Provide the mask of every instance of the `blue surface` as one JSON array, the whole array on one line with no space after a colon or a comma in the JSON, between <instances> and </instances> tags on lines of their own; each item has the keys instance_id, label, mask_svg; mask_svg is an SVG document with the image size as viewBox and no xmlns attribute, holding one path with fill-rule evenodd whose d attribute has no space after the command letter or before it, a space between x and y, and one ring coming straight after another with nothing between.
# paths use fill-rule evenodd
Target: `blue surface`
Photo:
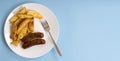
<instances>
[{"instance_id":1,"label":"blue surface","mask_svg":"<svg viewBox=\"0 0 120 61\"><path fill-rule=\"evenodd\" d=\"M110 0L69 0L0 0L0 30L1 28L0 35L0 61L41 61L120 61L120 20L120 1ZM59 46L62 52L63 56L61 57L58 56L55 50L56 49L53 49L47 54L41 57L33 59L29 59L21 57L17 55L10 50L5 42L3 34L4 23L8 15L13 9L19 5L28 2L33 2L45 5L46 6L52 10L57 17L60 27L60 33L59 38L57 43Z\"/></svg>"}]
</instances>

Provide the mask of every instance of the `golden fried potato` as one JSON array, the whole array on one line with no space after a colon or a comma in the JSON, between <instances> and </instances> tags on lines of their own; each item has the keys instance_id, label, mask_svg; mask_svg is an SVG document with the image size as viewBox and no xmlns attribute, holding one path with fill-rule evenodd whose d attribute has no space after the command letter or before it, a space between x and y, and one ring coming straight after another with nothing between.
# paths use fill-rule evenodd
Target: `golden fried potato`
<instances>
[{"instance_id":1,"label":"golden fried potato","mask_svg":"<svg viewBox=\"0 0 120 61\"><path fill-rule=\"evenodd\" d=\"M28 23L28 28L30 32L33 32L34 30L34 20L32 19L33 20Z\"/></svg>"},{"instance_id":2,"label":"golden fried potato","mask_svg":"<svg viewBox=\"0 0 120 61\"><path fill-rule=\"evenodd\" d=\"M21 31L21 33L20 31L18 35L16 32L16 36L18 37L14 37L17 39L12 39L14 40L10 43L16 46L18 46L18 45L20 41L20 39L22 39L27 32L28 25L26 25Z\"/></svg>"},{"instance_id":3,"label":"golden fried potato","mask_svg":"<svg viewBox=\"0 0 120 61\"><path fill-rule=\"evenodd\" d=\"M23 7L17 12L20 13L25 14L27 12L25 7Z\"/></svg>"},{"instance_id":4,"label":"golden fried potato","mask_svg":"<svg viewBox=\"0 0 120 61\"><path fill-rule=\"evenodd\" d=\"M17 34L17 30L18 26L17 28L18 24L22 21L22 19L18 19L13 23L12 24L11 31L10 38L14 40L18 39L17 38L16 36Z\"/></svg>"},{"instance_id":5,"label":"golden fried potato","mask_svg":"<svg viewBox=\"0 0 120 61\"><path fill-rule=\"evenodd\" d=\"M14 23L18 18L15 14L10 20L11 23Z\"/></svg>"},{"instance_id":6,"label":"golden fried potato","mask_svg":"<svg viewBox=\"0 0 120 61\"><path fill-rule=\"evenodd\" d=\"M19 18L13 23L16 24L17 26L24 20L20 18Z\"/></svg>"},{"instance_id":7,"label":"golden fried potato","mask_svg":"<svg viewBox=\"0 0 120 61\"><path fill-rule=\"evenodd\" d=\"M28 24L31 20L32 19L24 19L20 24L18 27L17 34Z\"/></svg>"},{"instance_id":8,"label":"golden fried potato","mask_svg":"<svg viewBox=\"0 0 120 61\"><path fill-rule=\"evenodd\" d=\"M27 15L31 15L35 17L36 18L37 18L41 19L42 17L42 15L38 12L34 10L29 10L28 12L27 10Z\"/></svg>"},{"instance_id":9,"label":"golden fried potato","mask_svg":"<svg viewBox=\"0 0 120 61\"><path fill-rule=\"evenodd\" d=\"M10 37L12 40L16 40L17 38L17 33L16 35L17 31L17 26L18 25L14 24L12 26Z\"/></svg>"},{"instance_id":10,"label":"golden fried potato","mask_svg":"<svg viewBox=\"0 0 120 61\"><path fill-rule=\"evenodd\" d=\"M25 14L27 12L25 7L23 7L16 13L18 14L22 13L20 14ZM11 23L15 22L18 18L18 16L14 15L10 20Z\"/></svg>"},{"instance_id":11,"label":"golden fried potato","mask_svg":"<svg viewBox=\"0 0 120 61\"><path fill-rule=\"evenodd\" d=\"M27 28L27 33L30 33L31 32L29 28Z\"/></svg>"},{"instance_id":12,"label":"golden fried potato","mask_svg":"<svg viewBox=\"0 0 120 61\"><path fill-rule=\"evenodd\" d=\"M18 14L16 15L20 18L33 18L33 16L32 15L22 14Z\"/></svg>"},{"instance_id":13,"label":"golden fried potato","mask_svg":"<svg viewBox=\"0 0 120 61\"><path fill-rule=\"evenodd\" d=\"M10 43L16 46L18 46L19 42L18 40L14 40Z\"/></svg>"},{"instance_id":14,"label":"golden fried potato","mask_svg":"<svg viewBox=\"0 0 120 61\"><path fill-rule=\"evenodd\" d=\"M18 33L18 40L22 39L25 35L27 32L28 25L27 25L20 31L22 32Z\"/></svg>"},{"instance_id":15,"label":"golden fried potato","mask_svg":"<svg viewBox=\"0 0 120 61\"><path fill-rule=\"evenodd\" d=\"M34 31L34 19L32 18L36 18L41 19L42 17L42 15L38 12L34 10L32 10L26 11L28 10L24 7L22 7L10 20L10 21L12 24L11 32L10 37L12 40L11 44L16 45L14 46L18 46L18 45L20 41L20 39L22 39L26 34Z\"/></svg>"}]
</instances>

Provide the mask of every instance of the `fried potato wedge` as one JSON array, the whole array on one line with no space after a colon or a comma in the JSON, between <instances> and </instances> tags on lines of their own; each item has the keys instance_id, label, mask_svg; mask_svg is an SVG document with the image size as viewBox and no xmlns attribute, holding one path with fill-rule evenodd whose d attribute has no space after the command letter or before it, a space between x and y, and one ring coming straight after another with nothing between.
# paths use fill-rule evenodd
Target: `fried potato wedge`
<instances>
[{"instance_id":1,"label":"fried potato wedge","mask_svg":"<svg viewBox=\"0 0 120 61\"><path fill-rule=\"evenodd\" d=\"M16 46L18 46L19 42L18 40L14 40L10 43Z\"/></svg>"},{"instance_id":2,"label":"fried potato wedge","mask_svg":"<svg viewBox=\"0 0 120 61\"><path fill-rule=\"evenodd\" d=\"M16 15L20 18L24 18L22 19L27 18L33 18L33 16L32 15L22 14L18 14Z\"/></svg>"},{"instance_id":3,"label":"fried potato wedge","mask_svg":"<svg viewBox=\"0 0 120 61\"><path fill-rule=\"evenodd\" d=\"M27 33L30 33L31 32L29 28L27 28Z\"/></svg>"},{"instance_id":4,"label":"fried potato wedge","mask_svg":"<svg viewBox=\"0 0 120 61\"><path fill-rule=\"evenodd\" d=\"M20 18L19 18L13 23L16 24L17 26L24 20Z\"/></svg>"},{"instance_id":5,"label":"fried potato wedge","mask_svg":"<svg viewBox=\"0 0 120 61\"><path fill-rule=\"evenodd\" d=\"M9 19L11 20L9 20L12 25L11 28L11 32L10 37L12 40L11 44L12 44L16 46L18 46L19 42L20 44L20 39L22 39L26 34L34 31L34 18L36 18L41 19L42 17L42 15L38 12L34 10L27 10L26 7L22 7L21 9L17 11L15 15L11 18Z\"/></svg>"},{"instance_id":6,"label":"fried potato wedge","mask_svg":"<svg viewBox=\"0 0 120 61\"><path fill-rule=\"evenodd\" d=\"M15 14L10 20L11 23L14 23L18 18Z\"/></svg>"},{"instance_id":7,"label":"fried potato wedge","mask_svg":"<svg viewBox=\"0 0 120 61\"><path fill-rule=\"evenodd\" d=\"M23 7L16 13L19 14L25 14L27 12L25 7ZM10 20L11 23L15 22L18 18L18 16L14 15Z\"/></svg>"},{"instance_id":8,"label":"fried potato wedge","mask_svg":"<svg viewBox=\"0 0 120 61\"><path fill-rule=\"evenodd\" d=\"M33 32L34 30L34 20L32 19L33 20L28 23L28 28L30 32Z\"/></svg>"},{"instance_id":9,"label":"fried potato wedge","mask_svg":"<svg viewBox=\"0 0 120 61\"><path fill-rule=\"evenodd\" d=\"M36 18L37 18L41 19L42 17L42 15L38 12L34 10L29 10L28 12L27 10L27 15L31 15L35 17Z\"/></svg>"},{"instance_id":10,"label":"fried potato wedge","mask_svg":"<svg viewBox=\"0 0 120 61\"><path fill-rule=\"evenodd\" d=\"M25 14L27 11L25 7L23 7L17 12L20 13Z\"/></svg>"},{"instance_id":11,"label":"fried potato wedge","mask_svg":"<svg viewBox=\"0 0 120 61\"><path fill-rule=\"evenodd\" d=\"M16 35L17 31L17 26L18 25L14 24L13 23L12 27L11 31L12 29L10 36L10 37L12 40L16 40L17 38L17 33Z\"/></svg>"},{"instance_id":12,"label":"fried potato wedge","mask_svg":"<svg viewBox=\"0 0 120 61\"><path fill-rule=\"evenodd\" d=\"M18 39L17 38L16 35L18 26L19 24L22 20L23 19L18 19L13 23L12 24L11 31L10 38L14 40Z\"/></svg>"},{"instance_id":13,"label":"fried potato wedge","mask_svg":"<svg viewBox=\"0 0 120 61\"><path fill-rule=\"evenodd\" d=\"M18 35L18 40L22 39L27 32L28 25L26 25L21 31Z\"/></svg>"},{"instance_id":14,"label":"fried potato wedge","mask_svg":"<svg viewBox=\"0 0 120 61\"><path fill-rule=\"evenodd\" d=\"M10 35L10 37L13 41L10 43L16 46L18 45L18 41L16 41L17 39L17 26L18 25L14 24L12 26L12 31Z\"/></svg>"},{"instance_id":15,"label":"fried potato wedge","mask_svg":"<svg viewBox=\"0 0 120 61\"><path fill-rule=\"evenodd\" d=\"M32 19L24 19L18 27L17 34L29 23Z\"/></svg>"}]
</instances>

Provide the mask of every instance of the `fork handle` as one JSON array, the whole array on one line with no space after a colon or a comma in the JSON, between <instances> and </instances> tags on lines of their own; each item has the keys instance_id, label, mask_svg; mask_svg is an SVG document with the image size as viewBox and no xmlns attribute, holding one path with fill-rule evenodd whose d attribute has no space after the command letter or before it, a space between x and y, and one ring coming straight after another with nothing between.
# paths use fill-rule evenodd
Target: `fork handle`
<instances>
[{"instance_id":1,"label":"fork handle","mask_svg":"<svg viewBox=\"0 0 120 61\"><path fill-rule=\"evenodd\" d=\"M50 32L48 32L50 36L55 47L55 48L60 56L62 56L62 54L59 48L55 42Z\"/></svg>"}]
</instances>

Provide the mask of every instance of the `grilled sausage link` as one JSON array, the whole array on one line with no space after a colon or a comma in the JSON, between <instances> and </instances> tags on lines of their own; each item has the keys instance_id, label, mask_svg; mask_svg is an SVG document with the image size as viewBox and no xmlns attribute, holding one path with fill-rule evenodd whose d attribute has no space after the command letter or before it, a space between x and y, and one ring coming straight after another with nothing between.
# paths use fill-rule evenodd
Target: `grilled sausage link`
<instances>
[{"instance_id":1,"label":"grilled sausage link","mask_svg":"<svg viewBox=\"0 0 120 61\"><path fill-rule=\"evenodd\" d=\"M33 39L35 40L25 42L22 46L24 49L28 48L35 45L45 44L45 40L43 39Z\"/></svg>"},{"instance_id":2,"label":"grilled sausage link","mask_svg":"<svg viewBox=\"0 0 120 61\"><path fill-rule=\"evenodd\" d=\"M30 41L35 38L43 38L44 36L44 34L40 32L36 32L34 33L30 33L22 38L21 41L25 43L25 42Z\"/></svg>"}]
</instances>

